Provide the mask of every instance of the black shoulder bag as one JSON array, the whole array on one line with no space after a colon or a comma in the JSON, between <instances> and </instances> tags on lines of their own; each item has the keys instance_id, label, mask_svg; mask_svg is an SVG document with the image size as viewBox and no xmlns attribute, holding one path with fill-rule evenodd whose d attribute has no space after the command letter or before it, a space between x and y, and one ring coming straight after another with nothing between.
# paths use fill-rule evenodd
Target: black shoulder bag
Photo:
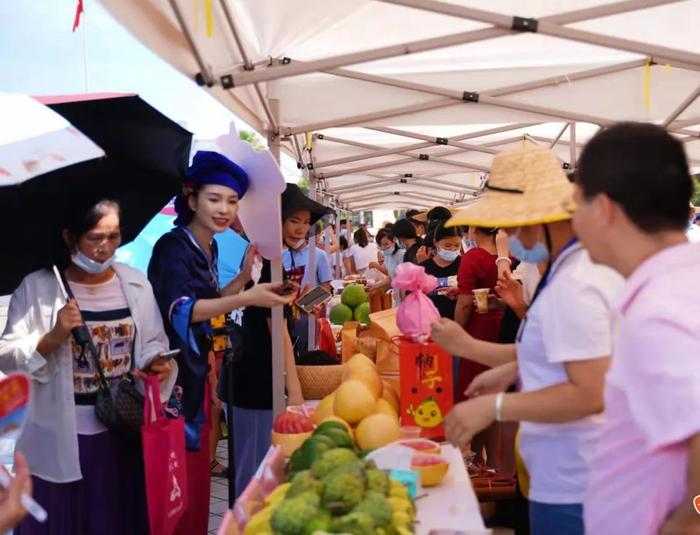
<instances>
[{"instance_id":1,"label":"black shoulder bag","mask_svg":"<svg viewBox=\"0 0 700 535\"><path fill-rule=\"evenodd\" d=\"M88 327L83 320L82 325L73 329L72 334L76 342L80 346L81 352L90 351L99 377L99 386L95 402L95 411L98 418L108 429L115 432L118 438L133 444L139 444L141 440L141 427L144 422L143 414L144 408L144 396L137 391L134 378L128 373L112 388L107 381L98 354ZM75 299L73 294L62 273L55 269L56 274L64 292L69 299ZM135 361L134 346L136 331L136 326L131 354L132 364L131 369L133 370Z\"/></svg>"}]
</instances>

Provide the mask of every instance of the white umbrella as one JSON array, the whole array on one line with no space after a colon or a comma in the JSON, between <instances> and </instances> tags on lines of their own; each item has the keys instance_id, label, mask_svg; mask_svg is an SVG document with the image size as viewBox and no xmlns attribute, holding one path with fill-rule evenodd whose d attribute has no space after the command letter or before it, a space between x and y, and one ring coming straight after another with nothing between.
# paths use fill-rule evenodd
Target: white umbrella
<instances>
[{"instance_id":1,"label":"white umbrella","mask_svg":"<svg viewBox=\"0 0 700 535\"><path fill-rule=\"evenodd\" d=\"M29 96L16 94L0 93L0 117L4 118L0 126L0 186L18 184L39 175L67 166L104 156L104 151L97 145L76 129L63 117Z\"/></svg>"}]
</instances>

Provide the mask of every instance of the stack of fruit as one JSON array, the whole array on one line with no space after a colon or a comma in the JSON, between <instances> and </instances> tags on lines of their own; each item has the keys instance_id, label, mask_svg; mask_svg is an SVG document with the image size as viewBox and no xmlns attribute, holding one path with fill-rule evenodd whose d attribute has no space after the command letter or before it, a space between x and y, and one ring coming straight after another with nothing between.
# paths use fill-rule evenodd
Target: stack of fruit
<instances>
[{"instance_id":1,"label":"stack of fruit","mask_svg":"<svg viewBox=\"0 0 700 535\"><path fill-rule=\"evenodd\" d=\"M321 401L312 417L315 423L319 424L330 418L347 424L348 428L353 428L356 443L362 449L375 449L396 441L400 436L399 415L400 406L398 393L392 386L382 380L373 362L363 354L356 354L343 365L342 383L336 390Z\"/></svg>"},{"instance_id":2,"label":"stack of fruit","mask_svg":"<svg viewBox=\"0 0 700 535\"><path fill-rule=\"evenodd\" d=\"M251 518L244 531L244 535L311 535L318 532L358 535L410 535L415 518L415 506L404 486L390 478L386 472L377 469L372 461L363 460L359 457L348 429L341 422L329 421L320 425L313 434L293 456L288 466L287 482L277 487L265 500L265 507Z\"/></svg>"},{"instance_id":3,"label":"stack of fruit","mask_svg":"<svg viewBox=\"0 0 700 535\"><path fill-rule=\"evenodd\" d=\"M369 316L370 312L369 298L363 286L356 284L351 284L344 289L341 295L341 303L333 307L328 315L331 322L336 325L342 325L347 322L354 320L364 324L370 324Z\"/></svg>"}]
</instances>

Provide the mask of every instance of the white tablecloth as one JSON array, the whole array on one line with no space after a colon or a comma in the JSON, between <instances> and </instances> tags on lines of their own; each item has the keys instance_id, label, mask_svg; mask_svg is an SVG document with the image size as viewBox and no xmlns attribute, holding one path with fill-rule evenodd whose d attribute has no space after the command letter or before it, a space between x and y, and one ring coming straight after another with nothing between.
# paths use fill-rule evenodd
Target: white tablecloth
<instances>
[{"instance_id":1,"label":"white tablecloth","mask_svg":"<svg viewBox=\"0 0 700 535\"><path fill-rule=\"evenodd\" d=\"M442 456L448 460L450 464L449 470L440 486L424 489L419 493L428 495L419 499L417 503L417 516L416 535L426 535L432 530L455 530L467 535L485 535L490 534L491 530L485 528L480 512L478 502L472 486L462 457L458 449L450 445L442 445Z\"/></svg>"}]
</instances>

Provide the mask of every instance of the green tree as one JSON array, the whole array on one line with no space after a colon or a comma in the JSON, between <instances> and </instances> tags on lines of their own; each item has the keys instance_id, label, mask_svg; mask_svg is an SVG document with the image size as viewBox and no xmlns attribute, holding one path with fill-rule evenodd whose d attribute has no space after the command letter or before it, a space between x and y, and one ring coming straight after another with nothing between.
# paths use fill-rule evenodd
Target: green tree
<instances>
[{"instance_id":1,"label":"green tree","mask_svg":"<svg viewBox=\"0 0 700 535\"><path fill-rule=\"evenodd\" d=\"M694 175L693 178L694 189L694 193L692 198L692 202L694 206L699 206L700 204L700 175Z\"/></svg>"},{"instance_id":2,"label":"green tree","mask_svg":"<svg viewBox=\"0 0 700 535\"><path fill-rule=\"evenodd\" d=\"M308 196L309 192L309 182L307 177L303 176L298 180L297 184L304 194Z\"/></svg>"},{"instance_id":3,"label":"green tree","mask_svg":"<svg viewBox=\"0 0 700 535\"><path fill-rule=\"evenodd\" d=\"M255 150L259 152L267 149L265 142L254 132L242 130L239 133L239 138L242 140L247 142L252 145Z\"/></svg>"}]
</instances>

